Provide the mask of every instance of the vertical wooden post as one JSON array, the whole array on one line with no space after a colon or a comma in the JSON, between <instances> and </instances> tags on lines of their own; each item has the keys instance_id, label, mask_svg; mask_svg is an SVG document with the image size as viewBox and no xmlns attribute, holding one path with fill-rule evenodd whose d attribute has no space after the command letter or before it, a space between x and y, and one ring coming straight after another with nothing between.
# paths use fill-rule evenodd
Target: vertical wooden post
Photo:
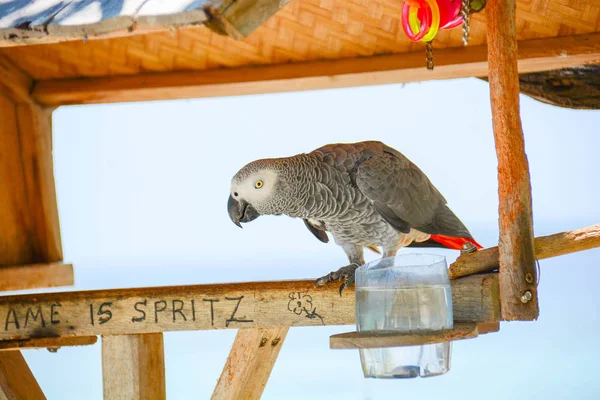
<instances>
[{"instance_id":1,"label":"vertical wooden post","mask_svg":"<svg viewBox=\"0 0 600 400\"><path fill-rule=\"evenodd\" d=\"M519 83L517 61L516 18L516 0L490 0L487 5L487 28L489 79L494 132L498 162L499 200L499 225L500 230L499 247L499 259L500 263L499 276L502 317L506 320L535 320L539 313L537 297L537 280L534 255L530 176L519 112Z\"/></svg>"},{"instance_id":2,"label":"vertical wooden post","mask_svg":"<svg viewBox=\"0 0 600 400\"><path fill-rule=\"evenodd\" d=\"M239 329L229 356L212 396L212 400L229 399L240 399L247 400L260 399L289 328L285 327Z\"/></svg>"},{"instance_id":3,"label":"vertical wooden post","mask_svg":"<svg viewBox=\"0 0 600 400\"><path fill-rule=\"evenodd\" d=\"M29 95L32 84L31 78L19 70L6 59L0 56L0 266L54 262L63 260L52 166L51 143L51 119L50 112L35 104ZM0 399L46 399L19 350L0 353ZM67 282L72 282L72 273L67 277Z\"/></svg>"},{"instance_id":4,"label":"vertical wooden post","mask_svg":"<svg viewBox=\"0 0 600 400\"><path fill-rule=\"evenodd\" d=\"M102 363L104 400L134 399L139 400L155 400L166 399L166 390L164 364L163 333L153 333L151 334L108 336L102 338Z\"/></svg>"},{"instance_id":5,"label":"vertical wooden post","mask_svg":"<svg viewBox=\"0 0 600 400\"><path fill-rule=\"evenodd\" d=\"M0 223L0 265L20 265L63 261L62 250L53 172L51 109L40 108L28 95L31 86L30 79L7 60L0 55L0 145Z\"/></svg>"}]
</instances>

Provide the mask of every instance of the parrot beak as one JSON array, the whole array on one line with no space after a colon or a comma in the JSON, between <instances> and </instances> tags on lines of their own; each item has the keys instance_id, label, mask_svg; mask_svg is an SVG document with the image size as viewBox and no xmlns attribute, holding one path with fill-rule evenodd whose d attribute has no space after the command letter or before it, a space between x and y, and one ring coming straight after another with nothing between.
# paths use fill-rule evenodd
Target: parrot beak
<instances>
[{"instance_id":1,"label":"parrot beak","mask_svg":"<svg viewBox=\"0 0 600 400\"><path fill-rule=\"evenodd\" d=\"M230 195L228 202L228 212L231 219L233 223L242 228L241 222L249 222L259 217L260 215L252 205L247 202L243 200L238 201Z\"/></svg>"}]
</instances>

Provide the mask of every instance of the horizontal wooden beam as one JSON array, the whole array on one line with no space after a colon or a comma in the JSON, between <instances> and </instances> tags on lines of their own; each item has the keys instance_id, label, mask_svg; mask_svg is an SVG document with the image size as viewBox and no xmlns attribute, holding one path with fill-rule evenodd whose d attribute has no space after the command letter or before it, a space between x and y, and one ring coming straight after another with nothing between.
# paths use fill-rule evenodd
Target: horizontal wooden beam
<instances>
[{"instance_id":1,"label":"horizontal wooden beam","mask_svg":"<svg viewBox=\"0 0 600 400\"><path fill-rule=\"evenodd\" d=\"M559 256L590 249L600 247L600 224L596 224L588 227L535 238L534 240L535 258L539 260ZM454 279L474 274L493 271L499 267L499 254L498 247L493 247L468 254L463 254L450 266L449 271L450 278Z\"/></svg>"},{"instance_id":2,"label":"horizontal wooden beam","mask_svg":"<svg viewBox=\"0 0 600 400\"><path fill-rule=\"evenodd\" d=\"M477 323L458 323L451 329L432 332L390 333L366 333L352 332L334 335L330 337L330 349L359 349L380 348L410 346L423 345L458 340L474 338L479 335Z\"/></svg>"},{"instance_id":3,"label":"horizontal wooden beam","mask_svg":"<svg viewBox=\"0 0 600 400\"><path fill-rule=\"evenodd\" d=\"M87 345L94 345L97 341L97 336L82 336L80 337L69 337L47 338L31 339L7 341L0 341L0 351L10 351L28 349L38 349L42 348L55 349L62 347L82 346Z\"/></svg>"},{"instance_id":4,"label":"horizontal wooden beam","mask_svg":"<svg viewBox=\"0 0 600 400\"><path fill-rule=\"evenodd\" d=\"M340 297L335 284L313 289L313 281L302 281L260 282L188 286L138 288L91 291L81 291L0 297L0 340L9 340L31 338L133 334L172 331L249 328L282 326L314 326L355 324L354 290L350 289ZM456 322L491 322L499 320L499 307L497 274L471 276L453 281L452 286L454 316Z\"/></svg>"},{"instance_id":5,"label":"horizontal wooden beam","mask_svg":"<svg viewBox=\"0 0 600 400\"><path fill-rule=\"evenodd\" d=\"M487 76L487 46L471 46L464 48L452 48L435 51L436 65L433 71L425 69L423 52L312 62L188 72L174 72L112 77L39 81L33 89L33 97L41 104L55 106L73 104L85 104L196 98L286 92L338 88L443 79ZM523 41L519 43L519 72L524 73L550 70L600 62L600 33Z\"/></svg>"},{"instance_id":6,"label":"horizontal wooden beam","mask_svg":"<svg viewBox=\"0 0 600 400\"><path fill-rule=\"evenodd\" d=\"M59 263L49 263L14 266L0 266L0 291L24 290L38 288L45 288L65 286L70 286L74 285L74 277L73 266L70 264Z\"/></svg>"}]
</instances>

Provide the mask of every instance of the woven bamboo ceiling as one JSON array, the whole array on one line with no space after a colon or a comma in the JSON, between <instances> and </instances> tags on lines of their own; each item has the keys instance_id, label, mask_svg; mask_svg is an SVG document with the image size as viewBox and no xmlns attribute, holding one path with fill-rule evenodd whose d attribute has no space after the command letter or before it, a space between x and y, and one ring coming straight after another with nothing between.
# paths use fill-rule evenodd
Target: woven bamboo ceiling
<instances>
[{"instance_id":1,"label":"woven bamboo ceiling","mask_svg":"<svg viewBox=\"0 0 600 400\"><path fill-rule=\"evenodd\" d=\"M202 25L155 32L107 39L74 40L51 44L21 45L14 43L0 49L0 54L6 56L34 79L45 79L126 75L148 72L215 69L215 68L286 63L313 60L351 58L393 53L422 52L424 45L411 43L405 36L399 24L402 0L293 0L247 37L239 40L217 34ZM517 5L517 35L520 40L600 32L600 2L596 0L518 0ZM448 31L440 31L434 42L435 49L462 46L461 28ZM486 43L485 11L472 17L470 46Z\"/></svg>"}]
</instances>

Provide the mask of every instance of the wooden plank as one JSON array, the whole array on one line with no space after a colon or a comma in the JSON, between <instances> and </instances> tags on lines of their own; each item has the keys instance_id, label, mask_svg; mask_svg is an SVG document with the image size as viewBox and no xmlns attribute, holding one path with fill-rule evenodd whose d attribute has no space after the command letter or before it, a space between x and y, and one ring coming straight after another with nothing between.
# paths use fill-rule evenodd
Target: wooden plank
<instances>
[{"instance_id":1,"label":"wooden plank","mask_svg":"<svg viewBox=\"0 0 600 400\"><path fill-rule=\"evenodd\" d=\"M498 161L499 201L499 256L500 266L499 271L501 307L503 318L509 320L536 320L539 313L537 297L537 274L534 257L530 175L520 118L519 99L519 80L517 62L516 17L516 0L492 0L487 6L487 29L490 91L492 116ZM527 292L532 297L527 301L521 301ZM526 282L526 275L534 278Z\"/></svg>"},{"instance_id":2,"label":"wooden plank","mask_svg":"<svg viewBox=\"0 0 600 400\"><path fill-rule=\"evenodd\" d=\"M102 355L103 391L105 400L135 399L144 400L157 400L166 399L166 392L164 362L164 346L162 333L152 333L154 334L110 336L102 337Z\"/></svg>"},{"instance_id":3,"label":"wooden plank","mask_svg":"<svg viewBox=\"0 0 600 400\"><path fill-rule=\"evenodd\" d=\"M476 323L459 323L452 329L430 332L398 333L364 333L354 332L332 335L330 338L330 349L362 349L412 346L439 343L450 341L475 338L479 335Z\"/></svg>"},{"instance_id":4,"label":"wooden plank","mask_svg":"<svg viewBox=\"0 0 600 400\"><path fill-rule=\"evenodd\" d=\"M300 281L258 282L205 285L83 291L0 297L0 340L53 337L133 334L172 331L253 328L280 326L314 326L355 324L354 291L350 288L341 298L335 284L313 289L313 280ZM456 322L486 322L499 320L498 282L496 274L472 276L452 281L453 309ZM40 314L44 318L32 319L31 314Z\"/></svg>"},{"instance_id":5,"label":"wooden plank","mask_svg":"<svg viewBox=\"0 0 600 400\"><path fill-rule=\"evenodd\" d=\"M69 264L58 263L52 263L15 266L4 266L0 267L0 292L5 291L33 289L34 288L45 288L65 286L70 286L74 285L74 279L73 266Z\"/></svg>"},{"instance_id":6,"label":"wooden plank","mask_svg":"<svg viewBox=\"0 0 600 400\"><path fill-rule=\"evenodd\" d=\"M90 336L88 337L85 336L81 337L46 338L36 339L32 339L9 341L0 341L0 352L27 349L42 349L40 348L57 349L63 347L91 345L95 344L97 341L97 336Z\"/></svg>"},{"instance_id":7,"label":"wooden plank","mask_svg":"<svg viewBox=\"0 0 600 400\"><path fill-rule=\"evenodd\" d=\"M40 181L52 173L52 157L48 139L51 134L51 126L48 114L34 104L24 104L28 93L28 78L17 72L4 70L2 80L8 74L17 78L17 83L10 82L9 86L23 88L6 95L4 90L0 90L0 113L2 120L0 127L0 194L0 265L18 265L41 262L53 262L62 260L62 250L59 241L52 236L59 231L57 213L53 213L52 206L56 207L56 200L53 186L50 194L47 182ZM46 399L19 350L0 353L0 396L6 399ZM48 214L40 217L39 208ZM31 117L32 121L26 121L22 119ZM32 315L28 320L34 320Z\"/></svg>"},{"instance_id":8,"label":"wooden plank","mask_svg":"<svg viewBox=\"0 0 600 400\"><path fill-rule=\"evenodd\" d=\"M65 266L60 274L51 279L42 273L45 268L40 266L23 276L22 281L14 273L14 266L42 263L54 263L62 260L62 251L53 173L51 130L51 115L49 110L45 110L33 104L21 104L0 92L0 113L3 119L0 125L0 200L0 226L2 230L0 237L0 266L12 266L4 271L6 280L0 286L11 290L28 289L36 287L48 287L49 281L61 285L73 280L65 275L73 269ZM32 280L38 272L40 278L39 285ZM60 267L46 267L58 272Z\"/></svg>"},{"instance_id":9,"label":"wooden plank","mask_svg":"<svg viewBox=\"0 0 600 400\"><path fill-rule=\"evenodd\" d=\"M64 6L71 1L65 0L52 0L36 1L23 0L11 2L8 8L4 10L0 7L0 40L14 40L38 38L47 35L44 31L47 22L51 20Z\"/></svg>"},{"instance_id":10,"label":"wooden plank","mask_svg":"<svg viewBox=\"0 0 600 400\"><path fill-rule=\"evenodd\" d=\"M242 399L247 400L260 399L289 329L288 326L281 327L250 329L239 329L230 353L212 396L212 400L227 399Z\"/></svg>"},{"instance_id":11,"label":"wooden plank","mask_svg":"<svg viewBox=\"0 0 600 400\"><path fill-rule=\"evenodd\" d=\"M205 8L210 17L209 22L205 25L210 29L221 34L225 34L236 39L242 39L248 36L261 25L277 12L281 8L288 4L279 0L238 0L236 1L222 1L208 2Z\"/></svg>"},{"instance_id":12,"label":"wooden plank","mask_svg":"<svg viewBox=\"0 0 600 400\"><path fill-rule=\"evenodd\" d=\"M204 8L208 0L172 0L168 1L160 0L148 0L142 6L136 15L136 23L137 27L166 27L170 28L175 27L198 25L205 22L208 18Z\"/></svg>"},{"instance_id":13,"label":"wooden plank","mask_svg":"<svg viewBox=\"0 0 600 400\"><path fill-rule=\"evenodd\" d=\"M17 67L9 58L4 55L0 54L0 95L4 92L6 93L5 97L9 98L12 102L32 104L32 100L30 93L33 88L33 79Z\"/></svg>"},{"instance_id":14,"label":"wooden plank","mask_svg":"<svg viewBox=\"0 0 600 400\"><path fill-rule=\"evenodd\" d=\"M485 322L483 323L477 323L477 328L479 335L495 332L498 332L500 329L500 323L498 322Z\"/></svg>"},{"instance_id":15,"label":"wooden plank","mask_svg":"<svg viewBox=\"0 0 600 400\"><path fill-rule=\"evenodd\" d=\"M594 248L600 247L600 224L599 224L575 230L563 232L551 235L538 237L534 239L535 258L538 260L569 254L575 252L588 250ZM453 279L478 273L490 272L498 268L499 264L499 252L498 247L492 247L478 251L474 253L463 254L450 266L449 271L450 278Z\"/></svg>"},{"instance_id":16,"label":"wooden plank","mask_svg":"<svg viewBox=\"0 0 600 400\"><path fill-rule=\"evenodd\" d=\"M134 18L137 12L146 0L130 0L114 1L106 0L102 1L92 0L73 0L57 13L47 25L47 31L49 35L56 36L79 36L83 37L100 35L119 30L126 30L134 25Z\"/></svg>"},{"instance_id":17,"label":"wooden plank","mask_svg":"<svg viewBox=\"0 0 600 400\"><path fill-rule=\"evenodd\" d=\"M28 215L31 225L30 240L33 262L57 262L63 259L61 238L58 213L54 176L52 150L52 111L36 106L17 105L17 120L20 139L21 158L28 209Z\"/></svg>"},{"instance_id":18,"label":"wooden plank","mask_svg":"<svg viewBox=\"0 0 600 400\"><path fill-rule=\"evenodd\" d=\"M19 351L11 351L9 352L0 352L0 399L5 400L20 400L24 399L31 400L45 400L46 398L23 357Z\"/></svg>"},{"instance_id":19,"label":"wooden plank","mask_svg":"<svg viewBox=\"0 0 600 400\"><path fill-rule=\"evenodd\" d=\"M67 104L86 104L177 99L243 95L326 89L442 79L450 79L476 76L482 77L487 75L487 46L471 46L464 48L436 50L436 67L432 72L424 67L423 54L419 52L413 53L323 61L202 71L144 74L129 76L41 81L34 86L33 96L40 104L56 106ZM526 41L519 44L519 69L522 73L556 69L590 63L600 63L600 33L593 34Z\"/></svg>"},{"instance_id":20,"label":"wooden plank","mask_svg":"<svg viewBox=\"0 0 600 400\"><path fill-rule=\"evenodd\" d=\"M137 34L168 31L177 28L203 24L208 18L204 8L207 0L175 0L166 2L162 0L97 1L93 0L47 0L36 2L23 2L23 7L19 4L4 16L0 16L0 47L30 44L54 43L68 41L131 36ZM227 5L232 2L227 0L223 5Z\"/></svg>"}]
</instances>

